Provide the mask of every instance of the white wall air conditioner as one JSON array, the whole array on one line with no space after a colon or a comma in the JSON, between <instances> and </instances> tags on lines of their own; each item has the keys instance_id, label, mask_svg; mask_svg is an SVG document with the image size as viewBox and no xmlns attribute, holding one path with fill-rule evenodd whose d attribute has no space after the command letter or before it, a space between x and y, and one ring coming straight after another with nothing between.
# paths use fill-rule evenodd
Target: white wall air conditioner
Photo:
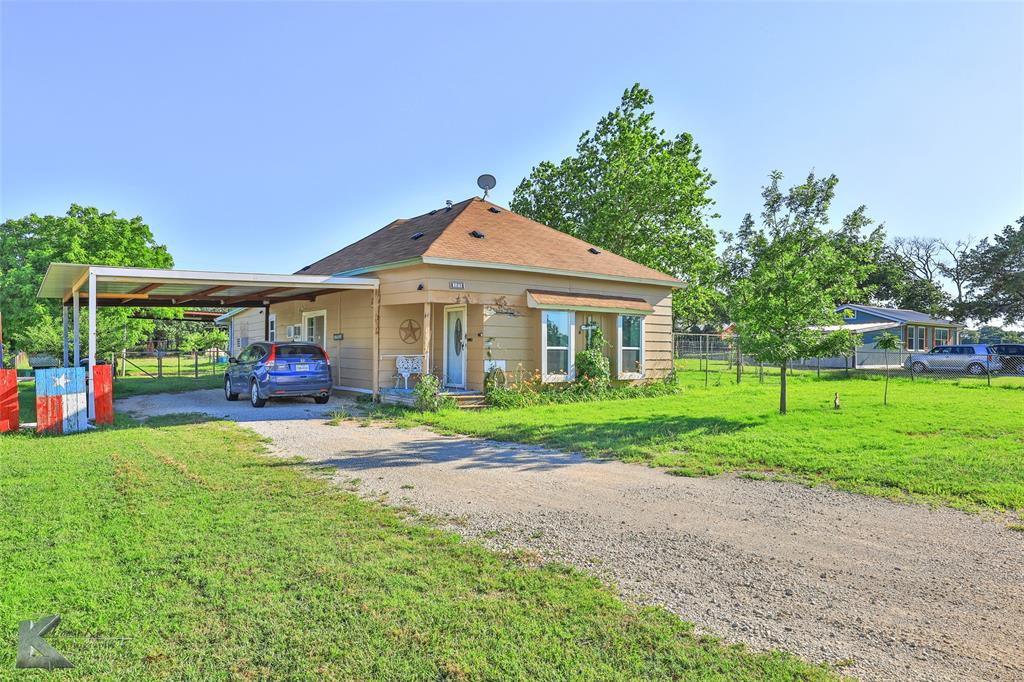
<instances>
[{"instance_id":1,"label":"white wall air conditioner","mask_svg":"<svg viewBox=\"0 0 1024 682\"><path fill-rule=\"evenodd\" d=\"M286 333L289 340L301 340L301 336L302 328L301 324L295 324L293 325L288 325L286 329Z\"/></svg>"}]
</instances>

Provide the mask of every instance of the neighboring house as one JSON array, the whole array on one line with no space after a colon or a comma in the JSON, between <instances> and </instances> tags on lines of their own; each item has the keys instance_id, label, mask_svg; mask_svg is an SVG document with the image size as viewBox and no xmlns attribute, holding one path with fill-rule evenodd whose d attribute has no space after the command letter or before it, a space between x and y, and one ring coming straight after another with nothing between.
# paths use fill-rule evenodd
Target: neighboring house
<instances>
[{"instance_id":1,"label":"neighboring house","mask_svg":"<svg viewBox=\"0 0 1024 682\"><path fill-rule=\"evenodd\" d=\"M219 323L228 325L232 353L269 335L273 340L306 340L322 344L330 355L336 389L366 392L393 385L399 358L419 357L424 369L437 375L448 389L482 390L487 367L497 366L513 376L538 375L548 383L574 379L576 354L596 327L603 329L614 380L633 381L663 378L672 371L672 290L684 284L677 279L594 246L476 197L414 218L397 220L351 245L301 269L297 274L376 278L380 282L378 290L349 290L273 305L265 309L235 309L219 318Z\"/></svg>"},{"instance_id":2,"label":"neighboring house","mask_svg":"<svg viewBox=\"0 0 1024 682\"><path fill-rule=\"evenodd\" d=\"M875 343L880 333L887 332L900 336L904 352L926 352L936 346L959 343L963 325L947 319L939 318L918 311L857 304L845 304L836 310L842 314L845 326L861 334L862 344L857 348L854 365L875 364L882 351L875 350Z\"/></svg>"}]
</instances>

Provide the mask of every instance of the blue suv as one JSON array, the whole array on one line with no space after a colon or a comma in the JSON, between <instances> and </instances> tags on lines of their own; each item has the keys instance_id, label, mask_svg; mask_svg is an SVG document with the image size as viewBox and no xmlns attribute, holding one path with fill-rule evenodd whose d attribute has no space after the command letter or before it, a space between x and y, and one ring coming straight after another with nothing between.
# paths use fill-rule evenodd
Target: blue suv
<instances>
[{"instance_id":1,"label":"blue suv","mask_svg":"<svg viewBox=\"0 0 1024 682\"><path fill-rule=\"evenodd\" d=\"M240 393L247 393L253 407L263 407L268 399L279 397L312 396L317 404L326 404L330 397L332 382L328 355L320 346L309 343L284 343L262 342L249 345L235 358L230 358L224 381L225 398L230 401L237 400Z\"/></svg>"}]
</instances>

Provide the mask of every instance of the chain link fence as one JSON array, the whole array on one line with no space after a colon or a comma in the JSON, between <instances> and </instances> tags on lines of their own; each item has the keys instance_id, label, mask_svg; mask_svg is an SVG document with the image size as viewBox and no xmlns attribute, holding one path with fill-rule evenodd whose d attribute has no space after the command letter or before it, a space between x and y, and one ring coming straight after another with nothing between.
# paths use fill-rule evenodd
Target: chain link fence
<instances>
[{"instance_id":1,"label":"chain link fence","mask_svg":"<svg viewBox=\"0 0 1024 682\"><path fill-rule=\"evenodd\" d=\"M929 351L886 351L861 347L849 356L797 359L790 364L789 371L793 373L811 373L824 378L850 378L864 375L889 373L892 377L902 376L913 380L974 379L986 382L1024 384L1024 344L959 344L938 347ZM736 382L752 379L762 382L781 373L778 366L762 363L755 357L743 353L737 337L712 334L674 333L674 355L677 370L702 373L705 385L720 383L724 377L734 378Z\"/></svg>"},{"instance_id":2,"label":"chain link fence","mask_svg":"<svg viewBox=\"0 0 1024 682\"><path fill-rule=\"evenodd\" d=\"M117 377L147 377L151 378L178 377L198 377L222 374L225 370L229 355L224 351L217 348L194 353L179 351L126 351L103 359L114 364Z\"/></svg>"}]
</instances>

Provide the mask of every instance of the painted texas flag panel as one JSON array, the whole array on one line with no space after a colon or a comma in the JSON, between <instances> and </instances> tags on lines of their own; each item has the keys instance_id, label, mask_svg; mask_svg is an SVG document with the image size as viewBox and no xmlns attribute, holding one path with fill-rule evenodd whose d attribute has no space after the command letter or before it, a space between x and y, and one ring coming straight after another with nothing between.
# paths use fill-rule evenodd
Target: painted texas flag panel
<instances>
[{"instance_id":1,"label":"painted texas flag panel","mask_svg":"<svg viewBox=\"0 0 1024 682\"><path fill-rule=\"evenodd\" d=\"M87 424L86 368L56 368L36 371L36 390L37 428L38 432L63 433L70 433L86 430Z\"/></svg>"}]
</instances>

